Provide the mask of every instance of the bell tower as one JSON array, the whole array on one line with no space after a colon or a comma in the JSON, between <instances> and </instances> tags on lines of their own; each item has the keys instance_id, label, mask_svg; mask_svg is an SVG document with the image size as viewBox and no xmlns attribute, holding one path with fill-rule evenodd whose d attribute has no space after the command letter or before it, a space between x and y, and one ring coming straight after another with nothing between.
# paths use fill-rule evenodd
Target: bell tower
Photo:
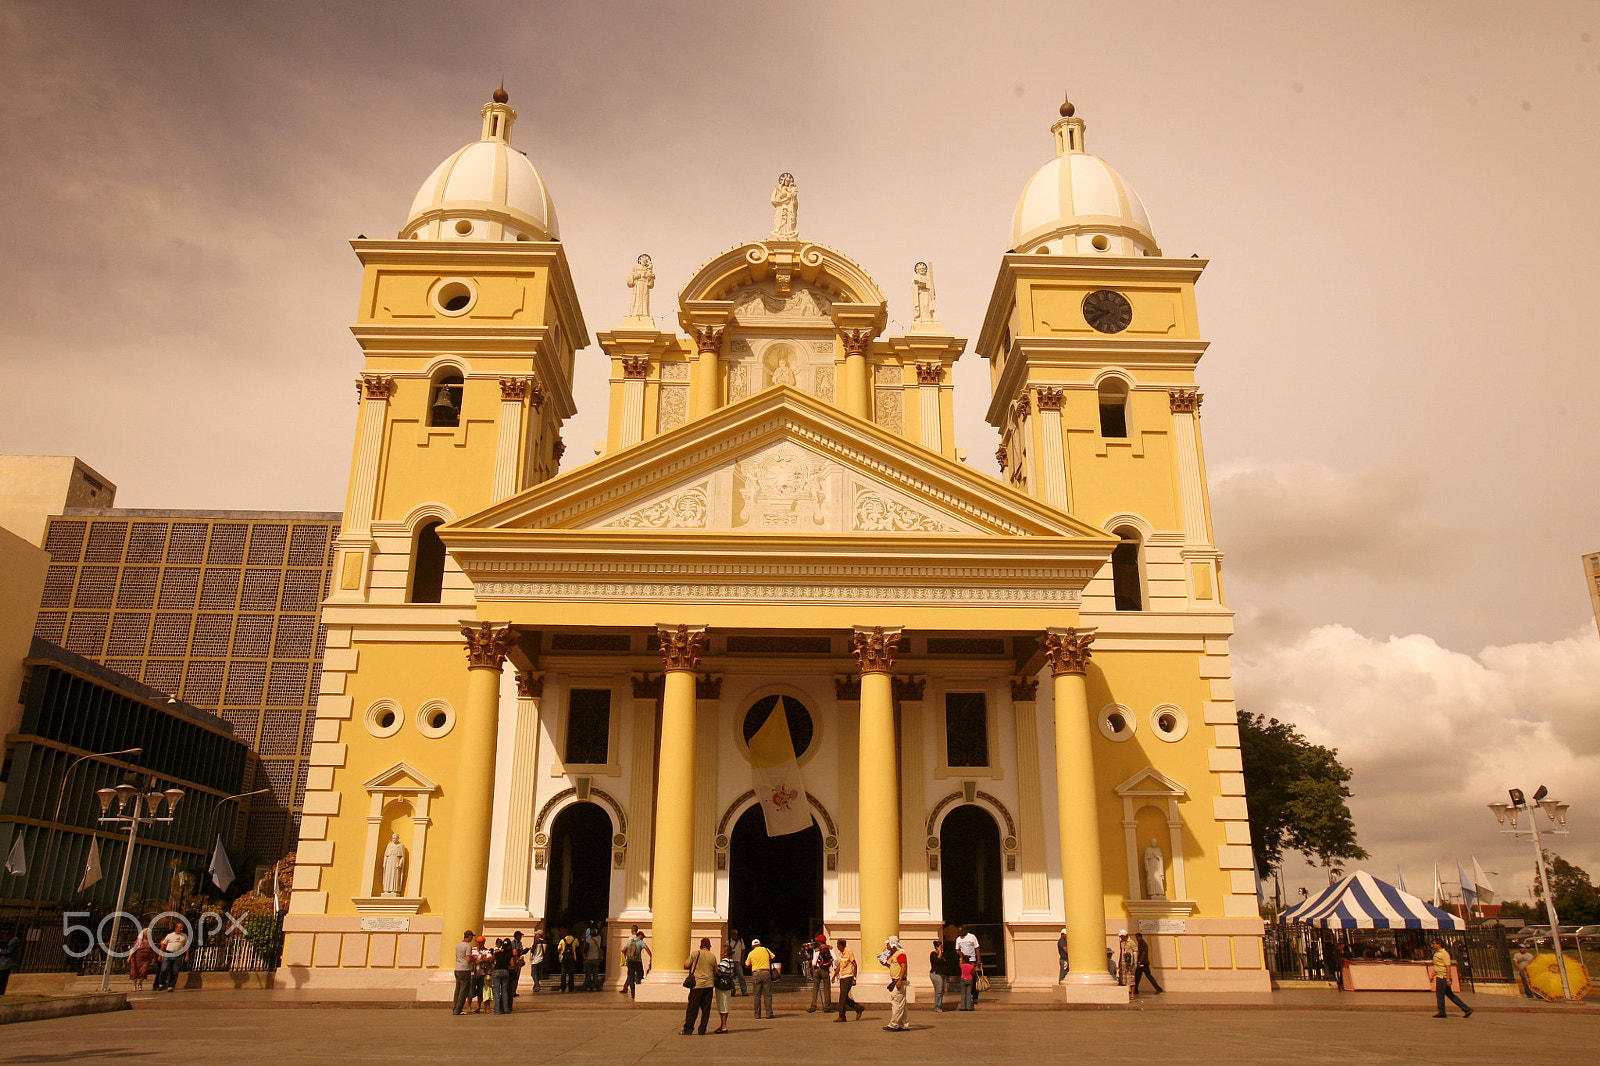
<instances>
[{"instance_id":1,"label":"bell tower","mask_svg":"<svg viewBox=\"0 0 1600 1066\"><path fill-rule=\"evenodd\" d=\"M509 142L516 115L503 88L481 109L481 136L446 159L423 184L396 239L352 241L364 271L354 333L366 361L357 384L359 408L351 478L330 603L470 602L470 585L446 558L432 529L548 479L556 473L563 448L559 428L575 411L571 390L575 352L589 343L548 191L530 160Z\"/></svg>"},{"instance_id":2,"label":"bell tower","mask_svg":"<svg viewBox=\"0 0 1600 1066\"><path fill-rule=\"evenodd\" d=\"M1141 199L1107 163L1085 151L1085 124L1068 101L1053 128L1057 156L1038 170L1020 196L1012 224L1012 248L1003 258L976 350L991 364L992 399L986 419L1001 432L1000 464L1007 483L1122 538L1108 575L1103 573L1085 592L1084 610L1221 610L1218 556L1213 544L1199 429L1200 402L1193 372L1208 344L1199 337L1194 288L1206 261L1163 257Z\"/></svg>"}]
</instances>

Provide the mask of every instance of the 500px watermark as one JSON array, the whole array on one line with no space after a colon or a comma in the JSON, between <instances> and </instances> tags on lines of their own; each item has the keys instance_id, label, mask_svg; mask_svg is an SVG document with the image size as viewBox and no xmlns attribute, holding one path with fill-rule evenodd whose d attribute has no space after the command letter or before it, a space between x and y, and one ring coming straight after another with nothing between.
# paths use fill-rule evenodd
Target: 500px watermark
<instances>
[{"instance_id":1,"label":"500px watermark","mask_svg":"<svg viewBox=\"0 0 1600 1066\"><path fill-rule=\"evenodd\" d=\"M157 954L169 958L184 954L195 938L196 926L184 915L170 911L162 912L151 918L146 928L135 915L122 911L115 911L105 915L96 926L75 923L72 919L92 917L92 911L63 913L64 952L71 958L84 958L97 947L112 957L122 958L132 954L132 947L118 951L107 940L107 925L123 918L133 926L137 944L138 934L146 929L155 930L168 918L172 919L175 927L180 926L185 936L184 947L170 952L152 938L152 946ZM243 918L207 911L199 917L198 928L202 935L214 936L224 932L229 935L244 933ZM81 948L74 947L73 936L82 933L85 940ZM228 925L224 931L224 917Z\"/></svg>"}]
</instances>

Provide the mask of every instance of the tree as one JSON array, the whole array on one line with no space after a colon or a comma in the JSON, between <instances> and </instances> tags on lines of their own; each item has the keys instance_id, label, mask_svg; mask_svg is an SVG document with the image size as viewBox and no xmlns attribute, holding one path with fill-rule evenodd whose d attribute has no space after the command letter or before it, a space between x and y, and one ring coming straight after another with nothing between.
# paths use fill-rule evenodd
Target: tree
<instances>
[{"instance_id":1,"label":"tree","mask_svg":"<svg viewBox=\"0 0 1600 1066\"><path fill-rule=\"evenodd\" d=\"M1352 795L1346 784L1353 773L1338 761L1336 749L1312 744L1292 725L1241 710L1238 714L1243 771L1255 864L1262 879L1270 878L1280 867L1285 850L1299 851L1326 868L1343 859L1364 860L1369 854L1357 844L1355 827L1346 800Z\"/></svg>"},{"instance_id":2,"label":"tree","mask_svg":"<svg viewBox=\"0 0 1600 1066\"><path fill-rule=\"evenodd\" d=\"M1594 886L1588 873L1546 848L1543 855L1559 921L1564 924L1584 925L1600 923L1600 891ZM1537 905L1535 909L1540 921L1545 919L1543 889L1536 876L1535 882L1531 887L1531 894Z\"/></svg>"}]
</instances>

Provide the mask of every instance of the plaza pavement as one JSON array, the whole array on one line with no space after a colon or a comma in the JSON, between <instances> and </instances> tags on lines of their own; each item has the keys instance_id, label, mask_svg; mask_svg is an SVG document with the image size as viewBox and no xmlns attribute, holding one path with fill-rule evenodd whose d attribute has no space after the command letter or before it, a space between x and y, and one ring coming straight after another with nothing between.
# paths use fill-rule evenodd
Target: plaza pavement
<instances>
[{"instance_id":1,"label":"plaza pavement","mask_svg":"<svg viewBox=\"0 0 1600 1066\"><path fill-rule=\"evenodd\" d=\"M836 1024L828 1013L806 1014L800 992L779 996L775 1020L754 1020L748 999L735 999L729 1035L680 1036L681 1013L629 1008L623 995L611 993L522 996L513 1014L450 1016L445 1006L404 1004L388 992L309 996L289 990L198 991L130 997L130 1011L15 1024L0 1030L0 1063L206 1063L333 1064L339 1066L514 1062L521 1066L662 1063L840 1062L963 1066L1083 1060L1161 1066L1237 1063L1360 1066L1399 1064L1558 1066L1600 1063L1600 1008L1532 1004L1500 996L1472 995L1474 1018L1433 1019L1431 995L1348 994L1309 992L1275 993L1248 1007L1178 993L1138 1000L1131 1008L1065 1011L997 996L974 1013L934 1013L926 1002L911 1010L909 1033L883 1032L884 1009L870 1009L862 1023Z\"/></svg>"}]
</instances>

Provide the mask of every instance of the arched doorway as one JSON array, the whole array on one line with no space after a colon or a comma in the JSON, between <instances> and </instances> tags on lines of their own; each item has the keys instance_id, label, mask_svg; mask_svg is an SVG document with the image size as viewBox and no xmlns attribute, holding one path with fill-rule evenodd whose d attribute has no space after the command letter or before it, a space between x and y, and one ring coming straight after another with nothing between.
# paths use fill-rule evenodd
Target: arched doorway
<instances>
[{"instance_id":1,"label":"arched doorway","mask_svg":"<svg viewBox=\"0 0 1600 1066\"><path fill-rule=\"evenodd\" d=\"M753 805L738 818L730 837L728 922L747 940L759 939L775 953L787 974L797 972L794 965L799 944L822 929L824 840L815 821L803 831L769 838L759 803Z\"/></svg>"},{"instance_id":2,"label":"arched doorway","mask_svg":"<svg viewBox=\"0 0 1600 1066\"><path fill-rule=\"evenodd\" d=\"M943 917L946 923L963 925L978 938L986 972L992 976L1006 972L1001 841L999 827L990 813L980 806L968 804L956 807L944 819L940 828L941 890Z\"/></svg>"},{"instance_id":3,"label":"arched doorway","mask_svg":"<svg viewBox=\"0 0 1600 1066\"><path fill-rule=\"evenodd\" d=\"M603 808L591 802L576 802L562 809L555 817L550 833L544 916L548 938L556 927L570 928L580 922L601 920L609 917L610 897L612 821Z\"/></svg>"}]
</instances>

